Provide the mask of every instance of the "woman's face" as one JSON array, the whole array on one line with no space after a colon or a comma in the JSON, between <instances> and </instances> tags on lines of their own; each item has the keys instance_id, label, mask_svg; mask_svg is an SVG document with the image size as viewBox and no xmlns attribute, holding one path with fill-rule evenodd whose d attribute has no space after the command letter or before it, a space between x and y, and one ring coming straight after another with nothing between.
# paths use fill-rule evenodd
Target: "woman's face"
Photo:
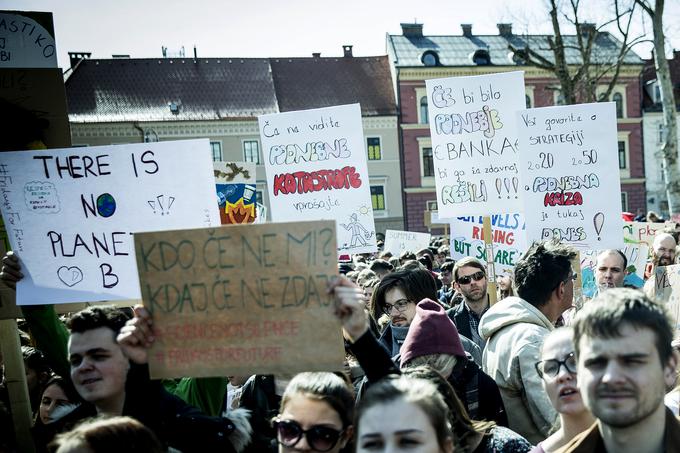
<instances>
[{"instance_id":1,"label":"woman's face","mask_svg":"<svg viewBox=\"0 0 680 453\"><path fill-rule=\"evenodd\" d=\"M62 407L71 403L60 386L56 383L49 386L44 390L39 409L39 415L43 424L48 424L54 421L52 415L57 408Z\"/></svg>"},{"instance_id":2,"label":"woman's face","mask_svg":"<svg viewBox=\"0 0 680 453\"><path fill-rule=\"evenodd\" d=\"M291 396L278 419L282 426L288 426L285 432L281 429L277 429L277 437L279 441L279 453L296 452L311 452L326 451L332 453L337 453L345 446L352 433L352 427L343 430L342 421L338 413L326 402L308 397L303 394L298 393ZM313 430L300 436L298 441L294 442L299 428L303 431ZM328 445L332 444L336 433L341 433L339 439L330 449L326 449ZM282 444L281 440L288 444L295 444L288 447ZM313 448L315 445L318 449Z\"/></svg>"},{"instance_id":3,"label":"woman's face","mask_svg":"<svg viewBox=\"0 0 680 453\"><path fill-rule=\"evenodd\" d=\"M579 391L577 385L577 378L576 373L570 372L564 364L560 364L557 376L553 376L549 373L544 373L542 379L544 388L553 406L558 413L572 415L578 414L587 410L584 405ZM541 359L543 361L550 360L565 361L570 354L573 354L574 349L571 331L566 330L561 333L554 334L547 338L544 344Z\"/></svg>"},{"instance_id":4,"label":"woman's face","mask_svg":"<svg viewBox=\"0 0 680 453\"><path fill-rule=\"evenodd\" d=\"M500 276L498 280L499 284L501 290L506 291L510 289L512 284L512 280L510 276L508 274L504 274Z\"/></svg>"},{"instance_id":5,"label":"woman's face","mask_svg":"<svg viewBox=\"0 0 680 453\"><path fill-rule=\"evenodd\" d=\"M418 453L439 453L443 451L452 451L452 444L441 447L438 443L435 430L425 412L416 404L407 402L402 398L383 404L377 404L371 407L364 412L358 422L357 453L399 452Z\"/></svg>"},{"instance_id":6,"label":"woman's face","mask_svg":"<svg viewBox=\"0 0 680 453\"><path fill-rule=\"evenodd\" d=\"M383 308L385 308L384 312L388 314L390 318L391 324L400 327L408 327L415 316L416 310L416 305L413 301L409 301L404 292L399 287L395 287L386 291L385 292Z\"/></svg>"}]
</instances>

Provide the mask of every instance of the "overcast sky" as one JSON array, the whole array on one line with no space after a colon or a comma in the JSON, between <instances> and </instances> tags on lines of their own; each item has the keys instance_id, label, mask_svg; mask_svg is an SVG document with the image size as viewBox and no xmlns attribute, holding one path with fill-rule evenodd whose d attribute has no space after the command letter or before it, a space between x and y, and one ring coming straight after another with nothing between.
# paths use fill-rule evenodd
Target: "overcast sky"
<instances>
[{"instance_id":1,"label":"overcast sky","mask_svg":"<svg viewBox=\"0 0 680 453\"><path fill-rule=\"evenodd\" d=\"M161 45L175 51L184 45L188 57L193 54L193 45L197 46L199 57L256 57L311 56L312 52L321 52L323 56L341 56L343 44L353 44L355 56L385 55L385 33L401 34L400 22L418 22L424 24L424 33L432 35L461 34L460 23L472 23L474 34L496 34L498 22L511 22L516 33L551 33L545 0L422 0L418 1L394 0L345 0L333 2L321 0L213 0L122 0L108 1L86 0L0 0L0 8L53 12L60 67L68 67L67 51L92 52L92 58L109 58L114 54L129 54L132 58L161 57ZM680 47L680 0L667 0L665 19L668 34L675 49ZM603 23L611 14L607 7L612 0L582 0L588 7L587 20ZM649 58L649 45L636 48L641 57ZM643 32L645 24L637 20L637 32Z\"/></svg>"}]
</instances>

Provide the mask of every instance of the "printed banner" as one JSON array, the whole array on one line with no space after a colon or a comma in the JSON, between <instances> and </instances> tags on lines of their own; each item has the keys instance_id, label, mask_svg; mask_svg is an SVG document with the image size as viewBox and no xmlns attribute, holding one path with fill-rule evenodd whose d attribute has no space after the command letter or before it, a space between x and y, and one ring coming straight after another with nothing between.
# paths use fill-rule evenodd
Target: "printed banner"
<instances>
[{"instance_id":1,"label":"printed banner","mask_svg":"<svg viewBox=\"0 0 680 453\"><path fill-rule=\"evenodd\" d=\"M520 164L522 193L526 218L528 241L549 239L553 237L583 249L623 248L623 244L618 155L615 103L609 102L530 109L517 113L521 154Z\"/></svg>"},{"instance_id":2,"label":"printed banner","mask_svg":"<svg viewBox=\"0 0 680 453\"><path fill-rule=\"evenodd\" d=\"M523 72L509 72L478 76L426 80L434 167L434 177L440 218L453 218L458 216L485 215L495 212L518 212L522 209L518 192L519 177L518 168L516 112L526 107Z\"/></svg>"},{"instance_id":3,"label":"printed banner","mask_svg":"<svg viewBox=\"0 0 680 453\"><path fill-rule=\"evenodd\" d=\"M132 234L136 232L219 225L209 143L205 140L196 140L0 153L0 205L12 248L19 256L25 278L17 284L17 304L21 305L129 299L141 299L132 239Z\"/></svg>"},{"instance_id":4,"label":"printed banner","mask_svg":"<svg viewBox=\"0 0 680 453\"><path fill-rule=\"evenodd\" d=\"M256 200L256 164L249 162L213 162L221 225L254 223L257 215Z\"/></svg>"},{"instance_id":5,"label":"printed banner","mask_svg":"<svg viewBox=\"0 0 680 453\"><path fill-rule=\"evenodd\" d=\"M334 315L333 296L326 292L327 284L337 273L336 231L334 221L318 221L254 225L231 225L219 228L134 234L143 302L153 316L156 339L150 353L150 369L152 378L161 378L290 373L321 370L336 371L342 369L344 351L340 323Z\"/></svg>"},{"instance_id":6,"label":"printed banner","mask_svg":"<svg viewBox=\"0 0 680 453\"><path fill-rule=\"evenodd\" d=\"M501 276L504 272L513 270L518 260L526 250L527 246L525 235L525 223L523 214L515 213L515 214L491 215L493 249L494 253L494 266L496 276ZM483 216L473 216L471 217L460 217L450 220L451 232L451 243L450 248L452 257L455 261L468 256L476 258L486 264L486 251L483 230Z\"/></svg>"},{"instance_id":7,"label":"printed banner","mask_svg":"<svg viewBox=\"0 0 680 453\"><path fill-rule=\"evenodd\" d=\"M405 231L393 230L388 229L385 234L384 251L388 251L398 257L402 252L409 251L415 254L418 251L429 246L431 237L431 234Z\"/></svg>"},{"instance_id":8,"label":"printed banner","mask_svg":"<svg viewBox=\"0 0 680 453\"><path fill-rule=\"evenodd\" d=\"M377 252L376 237L367 166L366 150L359 103L325 108L266 115L258 117L264 156L272 222L332 219L337 221L337 234L338 254Z\"/></svg>"}]
</instances>

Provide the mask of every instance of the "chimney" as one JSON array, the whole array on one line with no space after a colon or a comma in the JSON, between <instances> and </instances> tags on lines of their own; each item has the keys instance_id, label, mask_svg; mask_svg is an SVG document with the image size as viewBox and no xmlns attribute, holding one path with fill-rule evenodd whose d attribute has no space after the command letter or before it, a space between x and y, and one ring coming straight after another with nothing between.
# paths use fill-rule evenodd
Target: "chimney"
<instances>
[{"instance_id":1,"label":"chimney","mask_svg":"<svg viewBox=\"0 0 680 453\"><path fill-rule=\"evenodd\" d=\"M402 31L403 36L408 37L419 38L423 38L423 24L411 23L401 23Z\"/></svg>"},{"instance_id":2,"label":"chimney","mask_svg":"<svg viewBox=\"0 0 680 453\"><path fill-rule=\"evenodd\" d=\"M497 26L499 33L499 35L504 37L508 37L512 36L512 24L510 23L498 23Z\"/></svg>"},{"instance_id":3,"label":"chimney","mask_svg":"<svg viewBox=\"0 0 680 453\"><path fill-rule=\"evenodd\" d=\"M463 36L468 37L468 38L472 37L472 24L461 24L461 27L463 32Z\"/></svg>"},{"instance_id":4,"label":"chimney","mask_svg":"<svg viewBox=\"0 0 680 453\"><path fill-rule=\"evenodd\" d=\"M197 49L196 45L194 45L193 50L194 55L194 59L197 59Z\"/></svg>"},{"instance_id":5,"label":"chimney","mask_svg":"<svg viewBox=\"0 0 680 453\"><path fill-rule=\"evenodd\" d=\"M597 32L595 23L594 23L585 22L580 24L580 28L582 36L589 36L592 32L592 34L596 34Z\"/></svg>"},{"instance_id":6,"label":"chimney","mask_svg":"<svg viewBox=\"0 0 680 453\"><path fill-rule=\"evenodd\" d=\"M344 58L345 57L353 57L352 51L353 45L343 45Z\"/></svg>"},{"instance_id":7,"label":"chimney","mask_svg":"<svg viewBox=\"0 0 680 453\"><path fill-rule=\"evenodd\" d=\"M319 58L321 57L321 53L319 52L314 52L313 54L312 52L312 57L315 58Z\"/></svg>"},{"instance_id":8,"label":"chimney","mask_svg":"<svg viewBox=\"0 0 680 453\"><path fill-rule=\"evenodd\" d=\"M68 52L69 57L70 61L70 67L73 69L79 61L83 60L84 59L89 59L91 56L91 52Z\"/></svg>"}]
</instances>

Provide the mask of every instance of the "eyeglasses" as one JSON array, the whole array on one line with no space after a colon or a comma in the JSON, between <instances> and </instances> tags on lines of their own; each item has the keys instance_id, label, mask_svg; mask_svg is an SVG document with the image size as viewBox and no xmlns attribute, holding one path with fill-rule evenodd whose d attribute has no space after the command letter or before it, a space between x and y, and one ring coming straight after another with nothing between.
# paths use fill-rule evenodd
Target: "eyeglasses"
<instances>
[{"instance_id":1,"label":"eyeglasses","mask_svg":"<svg viewBox=\"0 0 680 453\"><path fill-rule=\"evenodd\" d=\"M301 439L304 434L310 447L314 450L320 452L325 452L331 450L338 442L344 430L337 430L326 426L318 425L313 426L307 430L303 430L300 424L291 420L274 420L273 425L277 433L277 442L286 447L294 447Z\"/></svg>"},{"instance_id":2,"label":"eyeglasses","mask_svg":"<svg viewBox=\"0 0 680 453\"><path fill-rule=\"evenodd\" d=\"M542 379L544 375L555 377L559 374L561 367L563 364L568 373L577 374L577 365L575 355L572 351L564 360L551 359L537 362L535 366L537 372Z\"/></svg>"},{"instance_id":3,"label":"eyeglasses","mask_svg":"<svg viewBox=\"0 0 680 453\"><path fill-rule=\"evenodd\" d=\"M479 281L485 278L485 273L481 271L479 271L471 275L460 277L457 279L457 283L465 285L470 284L472 280L477 281Z\"/></svg>"},{"instance_id":4,"label":"eyeglasses","mask_svg":"<svg viewBox=\"0 0 680 453\"><path fill-rule=\"evenodd\" d=\"M390 305L390 304L385 303L382 308L382 312L387 315L391 315L390 314L393 308L397 310L399 313L403 313L412 302L405 299L401 299Z\"/></svg>"}]
</instances>

